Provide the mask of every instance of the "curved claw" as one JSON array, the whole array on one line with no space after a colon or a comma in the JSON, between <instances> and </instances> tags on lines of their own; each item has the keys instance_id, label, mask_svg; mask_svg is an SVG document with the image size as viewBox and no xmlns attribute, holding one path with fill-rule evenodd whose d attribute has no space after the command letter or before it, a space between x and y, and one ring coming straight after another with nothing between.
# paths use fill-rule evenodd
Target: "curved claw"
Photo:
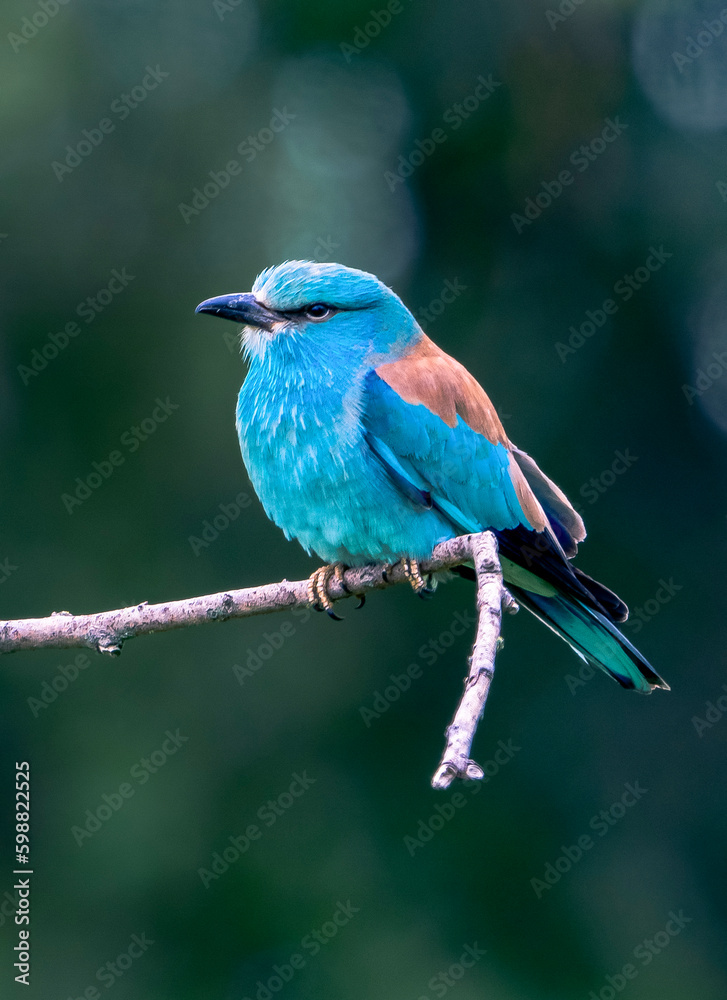
<instances>
[{"instance_id":1,"label":"curved claw","mask_svg":"<svg viewBox=\"0 0 727 1000\"><path fill-rule=\"evenodd\" d=\"M312 607L317 611L321 612L325 610L332 619L339 621L344 620L333 612L333 603L327 591L328 584L334 575L345 591L349 592L344 579L345 568L341 562L319 567L309 578L307 592Z\"/></svg>"},{"instance_id":2,"label":"curved claw","mask_svg":"<svg viewBox=\"0 0 727 1000\"><path fill-rule=\"evenodd\" d=\"M355 610L359 610L359 609L363 608L366 602L366 594L359 594L359 602L357 606L356 604Z\"/></svg>"},{"instance_id":3,"label":"curved claw","mask_svg":"<svg viewBox=\"0 0 727 1000\"><path fill-rule=\"evenodd\" d=\"M402 560L403 569L406 576L415 593L420 597L427 600L434 592L434 588L432 585L432 575L428 574L426 582L422 575L419 566L418 560L408 557Z\"/></svg>"}]
</instances>

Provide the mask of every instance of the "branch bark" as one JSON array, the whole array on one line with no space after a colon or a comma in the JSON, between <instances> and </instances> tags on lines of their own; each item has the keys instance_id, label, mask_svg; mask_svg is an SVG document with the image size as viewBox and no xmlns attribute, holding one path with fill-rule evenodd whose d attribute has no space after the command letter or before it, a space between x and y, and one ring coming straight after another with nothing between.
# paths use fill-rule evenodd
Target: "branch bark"
<instances>
[{"instance_id":1,"label":"branch bark","mask_svg":"<svg viewBox=\"0 0 727 1000\"><path fill-rule=\"evenodd\" d=\"M481 780L485 774L482 769L469 755L477 727L483 715L486 701L494 673L495 657L501 643L501 610L504 606L509 613L516 613L518 606L504 586L496 538L491 532L470 536L470 545L477 581L477 601L478 617L477 630L463 694L452 721L446 732L446 745L440 763L430 783L434 789L447 789L454 779Z\"/></svg>"},{"instance_id":2,"label":"branch bark","mask_svg":"<svg viewBox=\"0 0 727 1000\"><path fill-rule=\"evenodd\" d=\"M0 654L32 649L86 647L108 655L119 656L124 642L136 636L202 624L273 613L295 607L311 607L307 581L283 582L153 605L145 601L135 606L94 614L74 615L67 611L54 612L50 617L0 622ZM423 575L451 569L466 562L474 562L477 579L478 626L463 695L447 734L446 749L431 784L436 788L447 788L456 777L472 780L483 778L482 769L468 757L477 726L482 714L494 671L494 662L499 640L502 607L517 611L517 606L503 586L496 539L490 531L479 534L460 536L437 545L430 559L419 563ZM401 562L391 566L379 563L348 569L340 580L333 576L326 590L335 601L406 582L407 577Z\"/></svg>"}]
</instances>

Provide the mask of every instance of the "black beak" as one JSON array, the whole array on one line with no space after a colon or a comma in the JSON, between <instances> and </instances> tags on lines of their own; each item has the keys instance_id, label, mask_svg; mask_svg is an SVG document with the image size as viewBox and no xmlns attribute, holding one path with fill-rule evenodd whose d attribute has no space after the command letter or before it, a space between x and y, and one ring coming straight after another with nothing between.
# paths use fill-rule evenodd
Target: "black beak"
<instances>
[{"instance_id":1,"label":"black beak","mask_svg":"<svg viewBox=\"0 0 727 1000\"><path fill-rule=\"evenodd\" d=\"M205 300L196 307L195 313L207 313L232 320L239 323L272 331L274 323L287 319L283 314L270 310L258 302L254 295L250 293L234 293Z\"/></svg>"}]
</instances>

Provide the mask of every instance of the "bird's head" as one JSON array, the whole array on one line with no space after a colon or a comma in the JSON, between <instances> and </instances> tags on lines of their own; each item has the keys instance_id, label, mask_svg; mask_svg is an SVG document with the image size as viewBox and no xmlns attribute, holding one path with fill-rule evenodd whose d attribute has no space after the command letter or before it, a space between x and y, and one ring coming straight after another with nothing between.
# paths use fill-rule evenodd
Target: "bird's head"
<instances>
[{"instance_id":1,"label":"bird's head","mask_svg":"<svg viewBox=\"0 0 727 1000\"><path fill-rule=\"evenodd\" d=\"M250 293L232 293L203 301L195 310L232 320L243 325L242 342L248 356L261 358L278 348L294 343L325 362L329 354L343 352L372 362L401 353L421 336L421 330L413 316L395 293L372 274L333 263L320 263L309 261L289 261L266 269L256 279Z\"/></svg>"}]
</instances>

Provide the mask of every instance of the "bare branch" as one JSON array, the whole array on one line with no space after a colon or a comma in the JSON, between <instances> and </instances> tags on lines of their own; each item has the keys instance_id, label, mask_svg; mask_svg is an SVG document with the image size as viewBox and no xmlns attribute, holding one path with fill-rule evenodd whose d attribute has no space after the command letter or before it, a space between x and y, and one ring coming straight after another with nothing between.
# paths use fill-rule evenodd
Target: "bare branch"
<instances>
[{"instance_id":1,"label":"bare branch","mask_svg":"<svg viewBox=\"0 0 727 1000\"><path fill-rule=\"evenodd\" d=\"M67 611L55 612L50 617L0 622L0 654L30 649L88 647L109 655L120 655L124 642L139 635L271 613L312 604L307 580L292 582L284 580L278 583L153 605L143 602L135 606L89 615L74 615ZM466 562L474 563L477 580L478 625L463 695L447 733L447 743L441 762L431 782L434 788L445 789L456 778L475 780L483 778L483 771L469 756L477 725L482 716L494 670L494 662L500 639L501 608L516 612L517 606L504 587L495 536L490 531L479 534L462 536L443 542L435 548L431 559L419 563L423 575L451 569ZM391 566L381 563L348 569L341 577L332 577L326 588L330 598L335 601L409 581L402 562Z\"/></svg>"},{"instance_id":2,"label":"bare branch","mask_svg":"<svg viewBox=\"0 0 727 1000\"><path fill-rule=\"evenodd\" d=\"M30 649L51 648L89 647L110 655L119 655L124 642L139 635L277 612L299 606L311 607L307 581L283 582L154 605L145 602L131 607L89 615L73 615L68 611L54 612L50 617L0 622L0 654ZM347 570L341 581L333 577L328 586L328 593L334 601L408 581L402 565L398 562L393 568L382 564L373 564ZM420 564L424 573L446 570L471 559L470 536L461 536L437 545L431 559Z\"/></svg>"},{"instance_id":3,"label":"bare branch","mask_svg":"<svg viewBox=\"0 0 727 1000\"><path fill-rule=\"evenodd\" d=\"M494 672L495 658L500 643L501 607L512 613L518 611L518 606L504 587L496 539L490 531L482 534L469 536L471 552L477 579L477 597L478 619L477 630L463 694L452 721L446 732L446 745L440 764L430 782L435 789L447 789L455 778L478 780L483 777L482 768L469 756L476 729L482 717Z\"/></svg>"}]
</instances>

